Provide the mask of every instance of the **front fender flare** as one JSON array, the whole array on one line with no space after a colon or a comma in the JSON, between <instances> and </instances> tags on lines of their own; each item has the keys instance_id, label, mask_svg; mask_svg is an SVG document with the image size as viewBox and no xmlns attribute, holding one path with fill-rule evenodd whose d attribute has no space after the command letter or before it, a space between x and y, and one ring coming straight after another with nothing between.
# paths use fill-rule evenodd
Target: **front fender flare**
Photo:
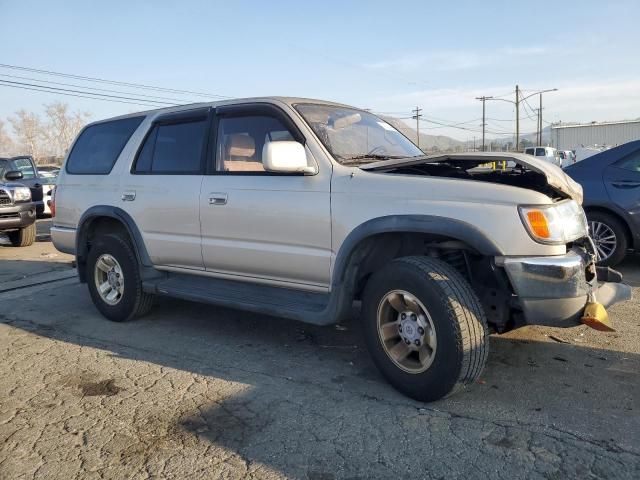
<instances>
[{"instance_id":1,"label":"front fender flare","mask_svg":"<svg viewBox=\"0 0 640 480\"><path fill-rule=\"evenodd\" d=\"M416 233L426 233L447 236L464 242L481 254L489 256L499 256L504 255L502 248L477 227L469 223L459 220L446 217L427 215L392 215L372 219L363 223L351 231L342 244L337 254L332 277L332 286L338 286L343 283L353 254L360 243L367 238L378 234L395 232Z\"/></svg>"}]
</instances>

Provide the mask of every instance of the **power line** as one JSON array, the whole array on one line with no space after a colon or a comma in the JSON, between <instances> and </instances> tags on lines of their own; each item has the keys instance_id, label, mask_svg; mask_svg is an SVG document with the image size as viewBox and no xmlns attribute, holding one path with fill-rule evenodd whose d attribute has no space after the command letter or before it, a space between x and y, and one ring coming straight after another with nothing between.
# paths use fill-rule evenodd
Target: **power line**
<instances>
[{"instance_id":1,"label":"power line","mask_svg":"<svg viewBox=\"0 0 640 480\"><path fill-rule=\"evenodd\" d=\"M82 90L68 89L28 83L5 80L0 80L1 83L7 84L32 87L37 87L57 91L74 93L79 94L85 94L115 99L138 101L143 101L148 104L159 106L175 106L179 104L164 101L154 100L147 100L134 97L131 97L90 92Z\"/></svg>"},{"instance_id":2,"label":"power line","mask_svg":"<svg viewBox=\"0 0 640 480\"><path fill-rule=\"evenodd\" d=\"M7 64L0 64L1 68L32 72L47 75L57 76L92 82L102 83L136 88L178 94L194 95L209 98L214 97L226 99L233 98L228 96L218 94L192 91L161 87L143 84L139 84L86 76L52 71Z\"/></svg>"},{"instance_id":3,"label":"power line","mask_svg":"<svg viewBox=\"0 0 640 480\"><path fill-rule=\"evenodd\" d=\"M128 95L136 95L136 97L141 97L153 99L169 100L180 103L184 103L184 100L170 97L166 97L154 95L146 95L146 94L101 88L61 82L56 82L48 80L44 80L36 78L4 74L0 74L0 77L4 77L16 79L34 81L47 84L88 89L98 91L123 94Z\"/></svg>"},{"instance_id":4,"label":"power line","mask_svg":"<svg viewBox=\"0 0 640 480\"><path fill-rule=\"evenodd\" d=\"M135 105L158 108L158 105L149 104L147 103L127 101L92 96L62 92L54 92L42 88L49 88L47 87L35 88L23 86L8 84L4 83L6 80L0 80L0 86L32 91L51 93L56 93L61 95L79 98L83 98L95 100L99 100L117 103Z\"/></svg>"}]
</instances>

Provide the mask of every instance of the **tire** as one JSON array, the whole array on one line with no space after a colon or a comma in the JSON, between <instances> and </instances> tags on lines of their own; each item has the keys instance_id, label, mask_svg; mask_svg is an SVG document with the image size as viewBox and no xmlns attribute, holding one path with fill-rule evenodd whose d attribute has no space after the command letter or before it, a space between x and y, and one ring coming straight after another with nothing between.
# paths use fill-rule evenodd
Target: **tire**
<instances>
[{"instance_id":1,"label":"tire","mask_svg":"<svg viewBox=\"0 0 640 480\"><path fill-rule=\"evenodd\" d=\"M608 246L600 245L598 236L603 239L610 238L605 235L612 232L615 237L615 246L612 252L604 259L598 259L597 264L603 266L614 266L621 262L625 257L628 246L628 241L625 228L619 219L610 214L603 212L595 211L587 213L590 234L596 245L599 255L603 252L608 252ZM599 224L601 229L594 237L594 225L596 232Z\"/></svg>"},{"instance_id":2,"label":"tire","mask_svg":"<svg viewBox=\"0 0 640 480\"><path fill-rule=\"evenodd\" d=\"M36 236L36 224L34 223L26 227L24 227L17 231L12 231L7 233L12 246L17 247L24 247L31 246L35 242Z\"/></svg>"},{"instance_id":3,"label":"tire","mask_svg":"<svg viewBox=\"0 0 640 480\"><path fill-rule=\"evenodd\" d=\"M115 235L106 235L96 239L89 252L86 265L87 281L90 294L94 304L101 314L111 321L124 322L144 315L150 311L154 300L154 295L144 292L142 288L142 284L136 256L132 248L128 242L119 236ZM118 293L111 303L99 292L97 283L105 283L98 280L96 266L100 260L109 259L116 260L114 265L112 261L109 265L113 267L114 275L117 269L118 280L122 279L121 293ZM108 290L109 294L117 288ZM101 277L106 274L100 273ZM106 265L101 262L101 266Z\"/></svg>"},{"instance_id":4,"label":"tire","mask_svg":"<svg viewBox=\"0 0 640 480\"><path fill-rule=\"evenodd\" d=\"M383 375L397 390L414 399L427 402L440 399L476 381L485 366L489 348L487 320L478 298L469 284L458 271L443 261L428 257L412 256L395 259L373 275L367 283L363 296L363 327L366 344L374 362ZM398 322L403 321L398 310L387 308L385 299L392 299L395 292L409 292L408 296L401 296L406 305L419 303L421 307L426 307L427 315L418 315L418 319L427 317L431 326L425 325L423 330L436 332L430 363L424 371L420 371L422 358L420 352L414 352L403 362L414 362L416 371L407 371L409 363L399 365L390 355L390 347L396 340L383 341L378 324L379 313L388 312L390 318L397 314Z\"/></svg>"}]
</instances>

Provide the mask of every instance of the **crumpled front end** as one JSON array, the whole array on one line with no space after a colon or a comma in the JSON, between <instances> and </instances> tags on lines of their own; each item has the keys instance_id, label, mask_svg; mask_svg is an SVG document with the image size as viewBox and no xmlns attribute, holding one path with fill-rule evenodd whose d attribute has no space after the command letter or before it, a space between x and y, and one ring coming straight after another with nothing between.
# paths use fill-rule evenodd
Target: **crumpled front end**
<instances>
[{"instance_id":1,"label":"crumpled front end","mask_svg":"<svg viewBox=\"0 0 640 480\"><path fill-rule=\"evenodd\" d=\"M566 255L537 257L503 257L497 260L497 264L504 267L515 294L514 305L523 313L524 323L557 327L569 327L579 325L585 316L585 306L599 304L605 309L617 303L631 299L631 288L622 282L622 275L607 267L596 267L592 256L585 247L575 245ZM601 320L605 316L599 312Z\"/></svg>"}]
</instances>

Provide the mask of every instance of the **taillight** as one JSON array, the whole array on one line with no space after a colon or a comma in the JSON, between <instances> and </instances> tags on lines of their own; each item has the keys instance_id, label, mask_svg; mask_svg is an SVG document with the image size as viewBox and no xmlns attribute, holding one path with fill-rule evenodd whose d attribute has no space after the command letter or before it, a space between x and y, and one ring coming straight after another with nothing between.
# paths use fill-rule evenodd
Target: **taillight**
<instances>
[{"instance_id":1,"label":"taillight","mask_svg":"<svg viewBox=\"0 0 640 480\"><path fill-rule=\"evenodd\" d=\"M51 198L49 207L50 207L51 216L52 218L55 217L55 199L56 191L57 187L54 186L51 191Z\"/></svg>"}]
</instances>

